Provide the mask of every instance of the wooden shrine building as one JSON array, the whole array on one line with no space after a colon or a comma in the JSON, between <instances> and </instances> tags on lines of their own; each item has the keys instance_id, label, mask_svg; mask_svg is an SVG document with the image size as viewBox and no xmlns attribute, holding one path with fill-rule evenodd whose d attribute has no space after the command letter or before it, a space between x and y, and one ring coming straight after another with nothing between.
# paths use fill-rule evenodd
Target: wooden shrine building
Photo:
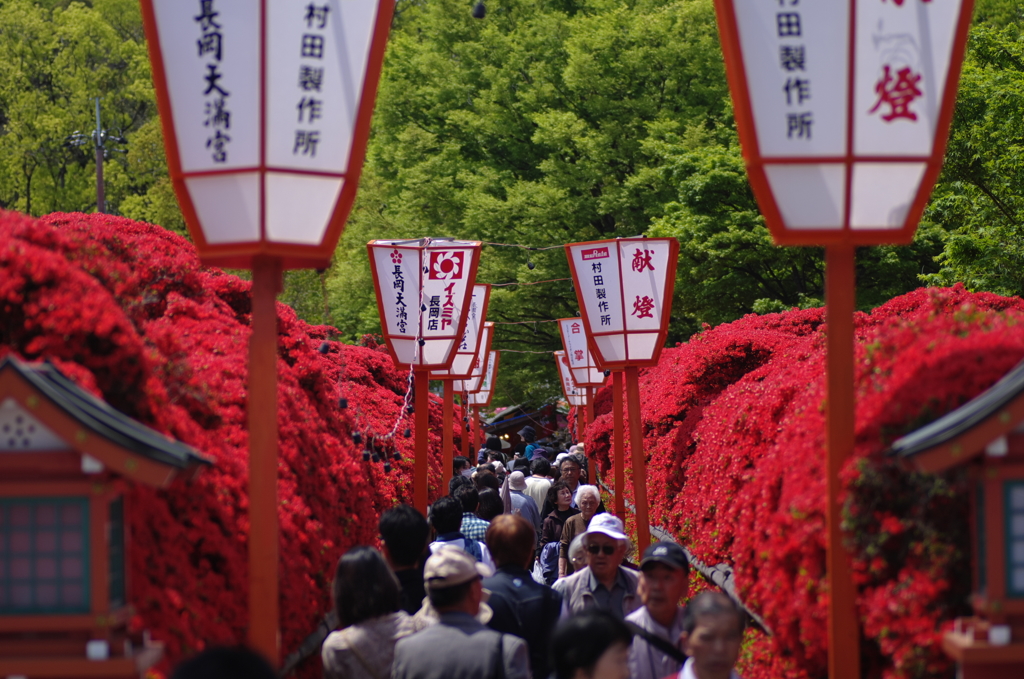
<instances>
[{"instance_id":1,"label":"wooden shrine building","mask_svg":"<svg viewBox=\"0 0 1024 679\"><path fill-rule=\"evenodd\" d=\"M944 651L957 662L961 679L1019 679L1024 676L1024 365L1023 361L988 390L949 414L895 442L891 452L911 468L919 471L937 473L959 466L968 466L973 489L971 496L971 540L974 617L957 619L954 631L946 634L943 640Z\"/></svg>"},{"instance_id":2,"label":"wooden shrine building","mask_svg":"<svg viewBox=\"0 0 1024 679\"><path fill-rule=\"evenodd\" d=\"M138 677L161 657L163 648L143 635L133 637L128 631L130 588L126 558L131 549L125 492L134 482L164 488L180 475L192 475L208 462L192 449L138 423L82 389L49 363L27 363L10 356L0 360L0 677L52 678L63 677Z\"/></svg>"}]
</instances>

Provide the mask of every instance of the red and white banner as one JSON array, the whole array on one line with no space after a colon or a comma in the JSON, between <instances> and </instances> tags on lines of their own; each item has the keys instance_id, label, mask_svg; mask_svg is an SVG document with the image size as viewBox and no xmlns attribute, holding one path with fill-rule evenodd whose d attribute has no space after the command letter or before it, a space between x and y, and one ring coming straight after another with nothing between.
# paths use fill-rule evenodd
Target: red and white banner
<instances>
[{"instance_id":1,"label":"red and white banner","mask_svg":"<svg viewBox=\"0 0 1024 679\"><path fill-rule=\"evenodd\" d=\"M631 366L640 367L656 365L667 334L678 251L678 241L670 238L631 238L570 244L566 248L577 296L596 364L608 370Z\"/></svg>"},{"instance_id":2,"label":"red and white banner","mask_svg":"<svg viewBox=\"0 0 1024 679\"><path fill-rule=\"evenodd\" d=\"M490 285L482 284L475 284L473 288L465 330L461 341L457 349L450 369L431 371L430 379L466 379L470 377L480 351L481 345L480 341L489 303Z\"/></svg>"},{"instance_id":3,"label":"red and white banner","mask_svg":"<svg viewBox=\"0 0 1024 679\"><path fill-rule=\"evenodd\" d=\"M481 331L478 348L470 374L467 378L453 380L453 391L460 393L472 393L478 390L484 375L487 363L487 358L491 351L494 326L493 322L485 322Z\"/></svg>"},{"instance_id":4,"label":"red and white banner","mask_svg":"<svg viewBox=\"0 0 1024 679\"><path fill-rule=\"evenodd\" d=\"M473 406L484 407L489 406L493 396L494 389L494 385L497 375L499 355L499 351L490 351L481 381L477 390L469 393L469 405Z\"/></svg>"},{"instance_id":5,"label":"red and white banner","mask_svg":"<svg viewBox=\"0 0 1024 679\"><path fill-rule=\"evenodd\" d=\"M555 361L559 371L563 394L570 406L579 407L586 405L586 394L584 390L577 385L573 378L569 360L567 359L565 351L554 351Z\"/></svg>"},{"instance_id":6,"label":"red and white banner","mask_svg":"<svg viewBox=\"0 0 1024 679\"><path fill-rule=\"evenodd\" d=\"M480 249L480 242L439 239L422 239L410 241L370 241L368 248L384 338L397 366L448 370L455 359L456 350L464 335L473 292Z\"/></svg>"},{"instance_id":7,"label":"red and white banner","mask_svg":"<svg viewBox=\"0 0 1024 679\"><path fill-rule=\"evenodd\" d=\"M604 370L598 367L588 345L586 327L582 318L559 319L559 326L564 352L574 383L580 387L598 387L603 385L605 380Z\"/></svg>"},{"instance_id":8,"label":"red and white banner","mask_svg":"<svg viewBox=\"0 0 1024 679\"><path fill-rule=\"evenodd\" d=\"M728 78L735 105L737 125L751 183L771 233L778 244L802 245L904 243L911 240L942 163L972 11L973 0L715 0Z\"/></svg>"}]
</instances>

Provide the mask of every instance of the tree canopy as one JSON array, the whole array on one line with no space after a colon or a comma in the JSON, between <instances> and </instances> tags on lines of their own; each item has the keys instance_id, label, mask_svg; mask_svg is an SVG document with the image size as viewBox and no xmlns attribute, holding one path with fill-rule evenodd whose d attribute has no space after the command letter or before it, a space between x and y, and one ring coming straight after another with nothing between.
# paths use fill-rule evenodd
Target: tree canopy
<instances>
[{"instance_id":1,"label":"tree canopy","mask_svg":"<svg viewBox=\"0 0 1024 679\"><path fill-rule=\"evenodd\" d=\"M546 400L560 391L550 352L561 347L553 319L578 313L562 243L648 233L678 237L681 249L670 342L685 340L705 323L718 324L744 315L822 304L823 258L820 249L774 247L749 188L736 137L711 0L512 0L488 7L485 19L473 19L465 2L398 0L359 197L330 270L288 272L283 298L307 320L335 324L347 341L380 330L364 243L371 239L452 236L485 241L479 281L505 285L493 289L490 318L499 323L494 346L505 351L496 394L498 403ZM0 206L32 213L94 209L93 147L68 148L66 136L95 128L92 97L101 96L104 126L127 137L127 152L106 165L108 207L116 213L183 231L185 226L169 183L136 0L0 0ZM858 304L867 309L919 285L964 282L968 288L1018 295L1024 290L1019 232L1024 186L1020 149L1024 135L1024 55L1021 40L1024 10L1016 0L979 0L944 172L912 246L861 249L858 254Z\"/></svg>"}]
</instances>

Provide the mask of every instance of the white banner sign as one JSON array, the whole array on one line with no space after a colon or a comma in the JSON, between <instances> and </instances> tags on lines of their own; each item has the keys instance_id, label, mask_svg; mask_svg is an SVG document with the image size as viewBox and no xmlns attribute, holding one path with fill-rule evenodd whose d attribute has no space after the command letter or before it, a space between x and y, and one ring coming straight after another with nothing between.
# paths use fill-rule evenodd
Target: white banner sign
<instances>
[{"instance_id":1,"label":"white banner sign","mask_svg":"<svg viewBox=\"0 0 1024 679\"><path fill-rule=\"evenodd\" d=\"M368 245L384 337L397 365L447 370L454 360L457 344L463 338L472 295L479 252L479 242L426 239L417 241L371 241Z\"/></svg>"},{"instance_id":2,"label":"white banner sign","mask_svg":"<svg viewBox=\"0 0 1024 679\"><path fill-rule=\"evenodd\" d=\"M571 244L566 246L578 300L597 364L607 369L656 364L667 333L678 247L676 239L654 239L634 238Z\"/></svg>"},{"instance_id":3,"label":"white banner sign","mask_svg":"<svg viewBox=\"0 0 1024 679\"><path fill-rule=\"evenodd\" d=\"M589 387L595 387L603 385L605 378L604 371L598 368L589 348L585 324L582 318L559 319L559 326L565 355L572 373L572 378L577 385Z\"/></svg>"},{"instance_id":4,"label":"white banner sign","mask_svg":"<svg viewBox=\"0 0 1024 679\"><path fill-rule=\"evenodd\" d=\"M460 393L465 392L471 393L477 391L483 378L487 362L487 358L491 351L494 324L490 322L485 322L481 331L478 350L473 362L469 377L461 380L453 380L453 390Z\"/></svg>"},{"instance_id":5,"label":"white banner sign","mask_svg":"<svg viewBox=\"0 0 1024 679\"><path fill-rule=\"evenodd\" d=\"M492 399L498 364L499 352L495 351L489 351L487 364L480 382L479 389L474 392L470 392L469 399L469 405L474 406L484 407L489 405Z\"/></svg>"},{"instance_id":6,"label":"white banner sign","mask_svg":"<svg viewBox=\"0 0 1024 679\"><path fill-rule=\"evenodd\" d=\"M431 379L465 379L470 376L481 348L481 337L489 300L490 286L483 284L476 284L473 288L465 330L461 341L455 353L455 357L449 370L439 370L431 372Z\"/></svg>"},{"instance_id":7,"label":"white banner sign","mask_svg":"<svg viewBox=\"0 0 1024 679\"><path fill-rule=\"evenodd\" d=\"M554 354L557 367L559 371L563 394L570 406L578 407L586 405L586 393L582 388L578 387L573 378L569 360L567 359L565 351L556 351Z\"/></svg>"}]
</instances>

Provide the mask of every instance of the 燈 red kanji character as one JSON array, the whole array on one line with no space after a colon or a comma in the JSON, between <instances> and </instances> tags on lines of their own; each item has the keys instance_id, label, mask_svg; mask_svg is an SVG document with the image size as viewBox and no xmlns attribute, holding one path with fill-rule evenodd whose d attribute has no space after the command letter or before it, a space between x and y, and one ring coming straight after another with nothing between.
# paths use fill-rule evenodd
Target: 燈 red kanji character
<instances>
[{"instance_id":1,"label":"\u71c8 red kanji character","mask_svg":"<svg viewBox=\"0 0 1024 679\"><path fill-rule=\"evenodd\" d=\"M894 79L890 65L885 65L883 74L875 86L875 90L878 95L878 100L869 113L874 113L884 104L889 105L889 112L881 116L887 123L897 118L905 118L912 121L917 121L917 115L909 109L910 104L923 93L917 86L922 76L913 72L909 66L903 68L896 72Z\"/></svg>"},{"instance_id":2,"label":"\u71c8 red kanji character","mask_svg":"<svg viewBox=\"0 0 1024 679\"><path fill-rule=\"evenodd\" d=\"M637 316L637 318L653 318L653 314L651 312L654 307L654 301L648 296L644 296L641 298L638 294L634 303L632 315Z\"/></svg>"}]
</instances>

